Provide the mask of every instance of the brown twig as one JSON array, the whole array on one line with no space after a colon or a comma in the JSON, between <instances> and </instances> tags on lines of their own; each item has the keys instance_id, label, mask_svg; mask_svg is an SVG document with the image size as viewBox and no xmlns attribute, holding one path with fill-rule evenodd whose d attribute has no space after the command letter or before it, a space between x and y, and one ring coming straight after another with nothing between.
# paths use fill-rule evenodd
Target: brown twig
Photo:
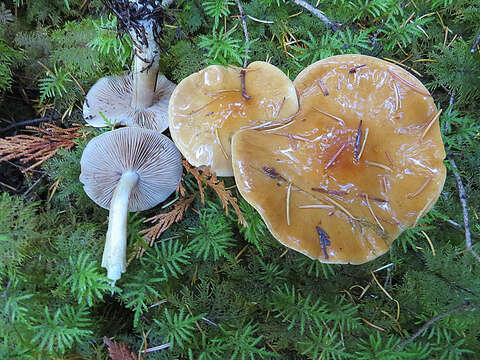
<instances>
[{"instance_id":1,"label":"brown twig","mask_svg":"<svg viewBox=\"0 0 480 360\"><path fill-rule=\"evenodd\" d=\"M239 0L234 1L236 2L240 14L240 18L242 25L246 43L245 44L245 56L243 65L243 69L247 67L248 56L249 48L249 36L247 27L246 22L246 17L241 4Z\"/></svg>"},{"instance_id":2,"label":"brown twig","mask_svg":"<svg viewBox=\"0 0 480 360\"><path fill-rule=\"evenodd\" d=\"M412 342L418 337L426 330L436 322L441 319L456 312L472 309L479 309L479 306L473 305L468 302L464 304L453 308L445 312L439 314L432 318L428 321L418 330L410 337L399 344L396 349L398 351L405 347L407 345Z\"/></svg>"},{"instance_id":3,"label":"brown twig","mask_svg":"<svg viewBox=\"0 0 480 360\"><path fill-rule=\"evenodd\" d=\"M328 28L335 32L339 30L339 28L329 19L320 11L305 1L303 0L290 0L294 3L304 8L322 21L326 24Z\"/></svg>"},{"instance_id":4,"label":"brown twig","mask_svg":"<svg viewBox=\"0 0 480 360\"><path fill-rule=\"evenodd\" d=\"M465 241L467 249L471 251L472 254L476 259L480 264L480 257L475 251L472 246L471 232L470 230L468 210L467 201L467 197L466 192L455 162L453 159L449 159L449 162L452 167L452 170L456 180L459 193L459 198L462 206L463 212L464 223L465 237Z\"/></svg>"},{"instance_id":5,"label":"brown twig","mask_svg":"<svg viewBox=\"0 0 480 360\"><path fill-rule=\"evenodd\" d=\"M23 121L14 123L4 128L0 128L0 133L6 132L12 129L28 125L31 125L46 121L51 121L56 120L60 118L59 116L47 116L45 117L44 117L28 120Z\"/></svg>"}]
</instances>

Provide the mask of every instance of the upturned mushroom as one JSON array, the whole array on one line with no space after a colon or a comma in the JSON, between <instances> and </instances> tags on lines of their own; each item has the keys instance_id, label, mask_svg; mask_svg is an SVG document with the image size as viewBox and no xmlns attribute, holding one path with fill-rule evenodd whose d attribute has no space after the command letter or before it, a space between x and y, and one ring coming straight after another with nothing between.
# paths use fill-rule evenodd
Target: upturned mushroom
<instances>
[{"instance_id":1,"label":"upturned mushroom","mask_svg":"<svg viewBox=\"0 0 480 360\"><path fill-rule=\"evenodd\" d=\"M82 155L80 180L84 185L84 190L91 199L100 206L109 210L109 221L101 267L107 268L107 277L115 283L126 270L126 253L127 215L128 211L140 211L150 209L166 199L176 188L181 179L182 169L181 156L178 150L170 139L156 131L138 128L123 128L104 133L96 137L89 142Z\"/></svg>"},{"instance_id":2,"label":"upturned mushroom","mask_svg":"<svg viewBox=\"0 0 480 360\"><path fill-rule=\"evenodd\" d=\"M85 120L94 127L106 127L105 118L112 122L132 126L144 127L162 132L168 127L168 102L175 85L162 75L157 77L158 71L159 48L158 42L165 15L160 1L154 0L110 0L105 2L117 17L118 30L128 33L134 45L134 58L133 71L122 76L113 76L100 79L89 91L83 104L83 115Z\"/></svg>"},{"instance_id":3,"label":"upturned mushroom","mask_svg":"<svg viewBox=\"0 0 480 360\"><path fill-rule=\"evenodd\" d=\"M371 260L386 252L393 241L406 229L413 226L433 206L441 191L445 180L446 172L443 162L445 153L437 120L440 114L427 90L415 77L396 65L364 55L341 55L321 60L304 69L294 81L299 95L301 111L288 125L266 131L241 130L233 137L232 152L233 167L238 189L245 199L258 210L272 233L281 243L321 262L360 264Z\"/></svg>"},{"instance_id":4,"label":"upturned mushroom","mask_svg":"<svg viewBox=\"0 0 480 360\"><path fill-rule=\"evenodd\" d=\"M232 176L231 153L231 138L236 131L242 128L267 126L279 122L283 119L294 114L298 109L298 101L294 86L290 79L280 70L269 63L257 61L252 63L245 69L212 65L199 72L193 74L182 80L173 93L169 105L169 122L172 138L186 159L195 166L208 165L220 176Z\"/></svg>"}]
</instances>

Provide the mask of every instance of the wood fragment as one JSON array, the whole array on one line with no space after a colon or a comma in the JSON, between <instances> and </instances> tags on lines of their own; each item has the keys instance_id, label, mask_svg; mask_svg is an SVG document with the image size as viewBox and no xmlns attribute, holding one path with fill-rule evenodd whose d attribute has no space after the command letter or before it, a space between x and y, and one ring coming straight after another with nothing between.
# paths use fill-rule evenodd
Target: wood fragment
<instances>
[{"instance_id":1,"label":"wood fragment","mask_svg":"<svg viewBox=\"0 0 480 360\"><path fill-rule=\"evenodd\" d=\"M327 88L325 83L320 79L317 79L316 81L319 85L321 89L324 96L328 96L329 94L329 92Z\"/></svg>"},{"instance_id":2,"label":"wood fragment","mask_svg":"<svg viewBox=\"0 0 480 360\"><path fill-rule=\"evenodd\" d=\"M427 179L421 186L418 190L413 193L409 193L407 196L407 198L411 199L417 196L425 190L427 186L431 183L432 179L431 175L430 177L427 178Z\"/></svg>"},{"instance_id":3,"label":"wood fragment","mask_svg":"<svg viewBox=\"0 0 480 360\"><path fill-rule=\"evenodd\" d=\"M399 75L395 73L395 72L388 69L387 72L396 80L400 82L404 85L408 87L415 92L416 92L424 96L426 96L430 97L431 95L427 92L417 87L413 84Z\"/></svg>"},{"instance_id":4,"label":"wood fragment","mask_svg":"<svg viewBox=\"0 0 480 360\"><path fill-rule=\"evenodd\" d=\"M288 185L287 189L286 200L286 213L287 225L290 226L290 205L291 189L292 185L291 181Z\"/></svg>"},{"instance_id":5,"label":"wood fragment","mask_svg":"<svg viewBox=\"0 0 480 360\"><path fill-rule=\"evenodd\" d=\"M369 161L365 161L366 164L369 165L378 167L384 169L388 171L393 172L393 170L389 167L383 164L377 162Z\"/></svg>"},{"instance_id":6,"label":"wood fragment","mask_svg":"<svg viewBox=\"0 0 480 360\"><path fill-rule=\"evenodd\" d=\"M345 126L345 121L342 119L334 115L328 113L321 110L316 107L313 107L313 109L335 120L342 126Z\"/></svg>"},{"instance_id":7,"label":"wood fragment","mask_svg":"<svg viewBox=\"0 0 480 360\"><path fill-rule=\"evenodd\" d=\"M349 74L354 74L360 69L367 66L366 64L360 64L362 65L358 65L353 67L349 69Z\"/></svg>"},{"instance_id":8,"label":"wood fragment","mask_svg":"<svg viewBox=\"0 0 480 360\"><path fill-rule=\"evenodd\" d=\"M262 169L266 174L272 178L279 178L280 176L281 175L277 172L276 172L275 168L271 168L266 166L265 165Z\"/></svg>"},{"instance_id":9,"label":"wood fragment","mask_svg":"<svg viewBox=\"0 0 480 360\"><path fill-rule=\"evenodd\" d=\"M245 100L249 100L251 97L251 96L247 94L245 81L246 71L247 70L243 69L240 71L241 87L242 96Z\"/></svg>"},{"instance_id":10,"label":"wood fragment","mask_svg":"<svg viewBox=\"0 0 480 360\"><path fill-rule=\"evenodd\" d=\"M441 114L443 110L444 109L440 109L430 121L428 124L421 137L423 139L431 128L436 121L437 121Z\"/></svg>"},{"instance_id":11,"label":"wood fragment","mask_svg":"<svg viewBox=\"0 0 480 360\"><path fill-rule=\"evenodd\" d=\"M366 128L365 130L365 134L361 149L360 150L357 160L358 161L360 161L362 155L364 151L368 136L369 132L369 128Z\"/></svg>"},{"instance_id":12,"label":"wood fragment","mask_svg":"<svg viewBox=\"0 0 480 360\"><path fill-rule=\"evenodd\" d=\"M344 143L341 147L329 161L326 165L324 169L325 171L334 163L346 146L346 143Z\"/></svg>"},{"instance_id":13,"label":"wood fragment","mask_svg":"<svg viewBox=\"0 0 480 360\"><path fill-rule=\"evenodd\" d=\"M316 225L316 229L321 245L322 249L325 259L328 259L329 257L327 251L327 247L330 246L331 246L331 242L329 236L321 227L317 226Z\"/></svg>"},{"instance_id":14,"label":"wood fragment","mask_svg":"<svg viewBox=\"0 0 480 360\"><path fill-rule=\"evenodd\" d=\"M381 203L387 203L390 201L377 197L372 197L370 196L366 193L360 193L362 194L357 194L357 197L360 197L365 199L368 195L369 200L372 200Z\"/></svg>"},{"instance_id":15,"label":"wood fragment","mask_svg":"<svg viewBox=\"0 0 480 360\"><path fill-rule=\"evenodd\" d=\"M368 194L365 194L365 198L366 200L367 206L370 212L377 224L384 233L386 231L376 216L372 208L370 203Z\"/></svg>"},{"instance_id":16,"label":"wood fragment","mask_svg":"<svg viewBox=\"0 0 480 360\"><path fill-rule=\"evenodd\" d=\"M346 191L332 190L321 188L313 187L315 188L311 188L311 190L318 192L324 193L337 196L344 196L348 194L348 192Z\"/></svg>"}]
</instances>

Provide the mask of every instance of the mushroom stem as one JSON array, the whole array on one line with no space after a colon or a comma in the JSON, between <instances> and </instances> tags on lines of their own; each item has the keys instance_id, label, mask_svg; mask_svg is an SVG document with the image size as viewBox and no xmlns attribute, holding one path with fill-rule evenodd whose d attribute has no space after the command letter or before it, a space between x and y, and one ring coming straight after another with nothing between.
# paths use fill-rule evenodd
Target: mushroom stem
<instances>
[{"instance_id":1,"label":"mushroom stem","mask_svg":"<svg viewBox=\"0 0 480 360\"><path fill-rule=\"evenodd\" d=\"M133 28L129 33L134 41L135 49L133 71L133 93L131 106L136 109L143 109L149 107L153 104L153 100L158 72L158 63L159 49L154 37L154 30L157 26L153 19L140 21L145 31L138 35Z\"/></svg>"},{"instance_id":2,"label":"mushroom stem","mask_svg":"<svg viewBox=\"0 0 480 360\"><path fill-rule=\"evenodd\" d=\"M131 106L135 109L143 109L149 107L153 104L153 100L158 70L158 64L155 58L149 63L145 62L137 56L135 56L133 70L133 93ZM140 56L144 55L137 52Z\"/></svg>"},{"instance_id":3,"label":"mushroom stem","mask_svg":"<svg viewBox=\"0 0 480 360\"><path fill-rule=\"evenodd\" d=\"M122 273L126 272L126 255L127 233L127 219L129 198L132 190L136 185L139 179L138 173L134 171L125 171L122 174L118 184L113 194L110 205L109 218L109 222L105 245L102 260L102 267L107 268L107 277L113 281L112 286L115 284L116 280L120 279Z\"/></svg>"}]
</instances>

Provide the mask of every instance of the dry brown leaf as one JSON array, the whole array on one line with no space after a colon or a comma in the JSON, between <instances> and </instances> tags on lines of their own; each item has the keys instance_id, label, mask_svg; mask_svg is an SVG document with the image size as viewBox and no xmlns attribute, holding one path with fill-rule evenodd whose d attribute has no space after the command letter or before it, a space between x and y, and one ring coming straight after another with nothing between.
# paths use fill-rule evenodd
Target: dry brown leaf
<instances>
[{"instance_id":1,"label":"dry brown leaf","mask_svg":"<svg viewBox=\"0 0 480 360\"><path fill-rule=\"evenodd\" d=\"M52 124L46 123L41 127L26 126L26 128L33 131L36 135L30 135L22 134L4 138L0 138L0 162L14 159L18 159L24 163L34 161L36 162L24 171L29 171L37 167L55 155L59 149L70 150L75 144L74 140L82 136L81 125L75 123L72 128L64 129Z\"/></svg>"},{"instance_id":2,"label":"dry brown leaf","mask_svg":"<svg viewBox=\"0 0 480 360\"><path fill-rule=\"evenodd\" d=\"M209 166L201 166L194 169L188 162L184 160L183 164L187 172L191 173L195 178L199 187L202 203L204 203L204 193L202 185L203 182L210 187L216 192L220 199L225 210L227 215L229 214L229 210L228 205L230 204L233 208L237 215L239 223L246 227L247 223L239 207L237 202L237 198L233 196L230 190L226 190L223 181L218 179L215 172L212 172Z\"/></svg>"},{"instance_id":3,"label":"dry brown leaf","mask_svg":"<svg viewBox=\"0 0 480 360\"><path fill-rule=\"evenodd\" d=\"M112 360L141 360L141 358L137 358L137 357L134 353L130 352L127 346L123 343L119 343L111 340L107 337L104 337L103 340L109 351L109 355Z\"/></svg>"}]
</instances>

